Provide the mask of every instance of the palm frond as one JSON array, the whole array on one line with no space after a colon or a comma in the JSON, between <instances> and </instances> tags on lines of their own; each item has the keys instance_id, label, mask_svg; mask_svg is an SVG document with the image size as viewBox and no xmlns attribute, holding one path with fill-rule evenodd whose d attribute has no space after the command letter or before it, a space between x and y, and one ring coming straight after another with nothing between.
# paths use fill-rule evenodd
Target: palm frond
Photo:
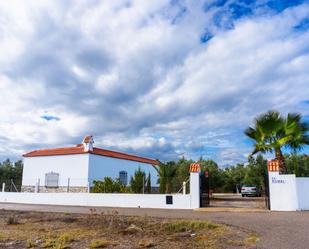
<instances>
[{"instance_id":1,"label":"palm frond","mask_svg":"<svg viewBox=\"0 0 309 249\"><path fill-rule=\"evenodd\" d=\"M297 113L289 113L286 118L282 117L279 112L275 111L267 111L269 112L259 115L254 121L254 126L246 129L244 133L250 138L255 141L254 148L252 154L259 152L265 153L266 152L271 152L275 149L283 147L288 147L294 150L301 150L305 145L309 145L309 123L301 122L302 116Z\"/></svg>"}]
</instances>

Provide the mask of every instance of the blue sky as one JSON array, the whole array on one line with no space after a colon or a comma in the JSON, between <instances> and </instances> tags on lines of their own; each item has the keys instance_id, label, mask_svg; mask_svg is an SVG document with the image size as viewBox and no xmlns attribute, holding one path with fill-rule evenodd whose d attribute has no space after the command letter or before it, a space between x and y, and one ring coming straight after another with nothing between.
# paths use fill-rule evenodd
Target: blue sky
<instances>
[{"instance_id":1,"label":"blue sky","mask_svg":"<svg viewBox=\"0 0 309 249\"><path fill-rule=\"evenodd\" d=\"M251 1L247 0L189 1L138 0L132 1L29 1L25 3L13 0L0 2L0 98L2 102L0 109L0 159L10 158L19 159L24 152L39 148L66 146L79 143L84 135L92 134L98 147L113 149L164 160L173 160L183 156L194 159L202 157L213 159L223 166L236 163L243 163L252 149L250 141L244 136L243 131L257 115L273 108L285 114L289 112L300 112L309 122L309 1ZM304 152L309 153L308 147Z\"/></svg>"}]
</instances>

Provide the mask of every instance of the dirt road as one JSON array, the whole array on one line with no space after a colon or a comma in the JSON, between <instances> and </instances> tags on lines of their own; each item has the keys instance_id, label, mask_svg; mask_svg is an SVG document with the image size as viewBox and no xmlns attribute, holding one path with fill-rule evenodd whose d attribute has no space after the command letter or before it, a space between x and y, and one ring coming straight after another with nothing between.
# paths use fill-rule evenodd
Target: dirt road
<instances>
[{"instance_id":1,"label":"dirt road","mask_svg":"<svg viewBox=\"0 0 309 249\"><path fill-rule=\"evenodd\" d=\"M213 194L213 197L210 202L211 206L216 207L229 207L248 208L260 208L264 209L265 207L265 198L263 197L242 197L241 194L215 194L217 193Z\"/></svg>"},{"instance_id":2,"label":"dirt road","mask_svg":"<svg viewBox=\"0 0 309 249\"><path fill-rule=\"evenodd\" d=\"M107 213L116 210L122 215L127 215L142 216L146 215L154 217L161 217L197 219L205 219L220 223L227 224L231 226L235 226L245 230L257 233L261 237L261 241L258 244L257 248L270 249L305 249L309 248L309 212L271 212L267 211L253 212L215 212L215 210L209 211L201 211L179 210L148 209L128 208L105 208L100 207L96 208L97 212L102 212ZM12 210L29 210L33 211L83 213L89 213L90 211L89 207L48 206L40 205L6 204L0 204L0 208Z\"/></svg>"}]
</instances>

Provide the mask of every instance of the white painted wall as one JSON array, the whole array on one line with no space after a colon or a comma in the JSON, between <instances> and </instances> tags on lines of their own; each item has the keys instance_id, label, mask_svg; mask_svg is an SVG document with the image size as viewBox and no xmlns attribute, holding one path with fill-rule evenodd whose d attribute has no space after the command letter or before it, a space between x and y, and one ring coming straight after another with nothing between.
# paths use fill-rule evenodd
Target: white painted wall
<instances>
[{"instance_id":1,"label":"white painted wall","mask_svg":"<svg viewBox=\"0 0 309 249\"><path fill-rule=\"evenodd\" d=\"M298 210L309 210L309 177L297 177L296 180L297 195L298 203Z\"/></svg>"},{"instance_id":2,"label":"white painted wall","mask_svg":"<svg viewBox=\"0 0 309 249\"><path fill-rule=\"evenodd\" d=\"M199 208L200 206L200 173L198 172L191 172L190 175L190 187L191 203L191 207L194 208Z\"/></svg>"},{"instance_id":3,"label":"white painted wall","mask_svg":"<svg viewBox=\"0 0 309 249\"><path fill-rule=\"evenodd\" d=\"M92 185L93 180L101 180L108 175L114 179L119 177L119 172L123 170L128 172L128 183L130 182L130 178L134 175L134 173L139 167L145 172L147 178L149 171L151 175L151 186L158 186L157 182L158 178L157 173L153 166L149 164L126 160L121 159L90 154L89 163L89 181Z\"/></svg>"},{"instance_id":4,"label":"white painted wall","mask_svg":"<svg viewBox=\"0 0 309 249\"><path fill-rule=\"evenodd\" d=\"M305 210L309 210L309 177L297 177L293 174L289 175L280 175L279 172L269 172L269 182L270 198L270 202L271 210L276 211L288 211Z\"/></svg>"},{"instance_id":5,"label":"white painted wall","mask_svg":"<svg viewBox=\"0 0 309 249\"><path fill-rule=\"evenodd\" d=\"M270 200L270 204L271 210L276 211L294 211L298 209L298 203L296 185L296 179L295 175L279 175L279 172L269 172L269 182Z\"/></svg>"},{"instance_id":6,"label":"white painted wall","mask_svg":"<svg viewBox=\"0 0 309 249\"><path fill-rule=\"evenodd\" d=\"M68 182L68 178L70 178L70 186L87 186L88 182L88 168L89 154L78 154L74 155L69 155L49 156L27 157L24 158L24 164L22 184L26 186L29 185L34 186L40 178L40 185L43 186L45 185L45 174L50 172L54 172L59 173L59 186L67 186Z\"/></svg>"},{"instance_id":7,"label":"white painted wall","mask_svg":"<svg viewBox=\"0 0 309 249\"><path fill-rule=\"evenodd\" d=\"M106 194L102 193L32 193L23 192L21 193L11 192L0 192L0 203L10 203L33 204L58 205L81 206L94 206L117 207L156 208L179 209L192 209L199 208L199 202L200 198L199 191L199 186L200 182L199 173L190 173L190 189L191 193L186 195L180 194L176 194L168 195L173 197L173 204L166 204L166 194L114 194L110 193ZM43 160L31 160L27 162L28 172L37 168L45 161ZM25 183L29 184L32 182L27 182L25 177ZM45 167L48 171L51 168ZM40 172L45 174L43 169ZM81 160L86 161L86 157ZM59 161L63 163L64 159ZM54 161L58 163L58 160Z\"/></svg>"},{"instance_id":8,"label":"white painted wall","mask_svg":"<svg viewBox=\"0 0 309 249\"><path fill-rule=\"evenodd\" d=\"M11 203L34 204L59 205L80 206L93 206L116 207L155 208L178 209L191 209L191 196L187 195L177 194L173 195L173 204L170 205L166 204L166 195L158 194L117 194L73 193L24 193L4 192L0 192L0 203Z\"/></svg>"}]
</instances>

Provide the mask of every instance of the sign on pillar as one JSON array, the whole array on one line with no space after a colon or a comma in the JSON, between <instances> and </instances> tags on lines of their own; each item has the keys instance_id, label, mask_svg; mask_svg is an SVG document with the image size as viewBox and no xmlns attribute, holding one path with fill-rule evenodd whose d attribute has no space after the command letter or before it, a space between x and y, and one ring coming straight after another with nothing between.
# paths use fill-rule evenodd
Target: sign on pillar
<instances>
[{"instance_id":1,"label":"sign on pillar","mask_svg":"<svg viewBox=\"0 0 309 249\"><path fill-rule=\"evenodd\" d=\"M200 206L200 170L200 165L196 163L192 163L190 166L190 186L191 204L191 208L199 208Z\"/></svg>"}]
</instances>

